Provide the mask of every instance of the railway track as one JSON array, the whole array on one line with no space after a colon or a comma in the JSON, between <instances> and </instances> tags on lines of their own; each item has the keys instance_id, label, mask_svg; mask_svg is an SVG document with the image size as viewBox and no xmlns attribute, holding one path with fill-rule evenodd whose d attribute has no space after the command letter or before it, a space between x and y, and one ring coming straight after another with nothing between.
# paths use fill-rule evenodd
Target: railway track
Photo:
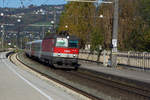
<instances>
[{"instance_id":1,"label":"railway track","mask_svg":"<svg viewBox=\"0 0 150 100\"><path fill-rule=\"evenodd\" d=\"M75 86L67 83L60 80L55 77L55 78L34 68L30 65L27 64L22 61L16 56L16 59L26 66L33 70L50 79L71 89L85 96L92 99L93 100L102 100L102 99L106 100L109 98L110 98L109 100L149 100L150 98L150 91L148 90L142 89L137 87L126 85L128 84L122 84L115 81L109 80L97 75L90 72L84 71L78 70L80 71L73 71L55 70L52 69L52 70L48 67L44 67L50 71L50 73L52 72L60 76L62 76L66 79L70 81L72 81L72 83L77 83L84 87L85 86L89 88L89 90L83 89L80 87ZM93 92L95 94L90 93L89 91ZM97 95L96 93L95 91L97 91Z\"/></svg>"},{"instance_id":2,"label":"railway track","mask_svg":"<svg viewBox=\"0 0 150 100\"><path fill-rule=\"evenodd\" d=\"M107 79L94 75L87 74L80 72L77 73L73 72L69 72L72 74L77 75L75 76L85 78L89 80L94 81L100 84L101 83L103 83L109 86L120 89L124 91L125 91L139 95L150 98L150 90L147 90L139 88L134 86L130 86L126 84L122 84L115 81L111 81Z\"/></svg>"}]
</instances>

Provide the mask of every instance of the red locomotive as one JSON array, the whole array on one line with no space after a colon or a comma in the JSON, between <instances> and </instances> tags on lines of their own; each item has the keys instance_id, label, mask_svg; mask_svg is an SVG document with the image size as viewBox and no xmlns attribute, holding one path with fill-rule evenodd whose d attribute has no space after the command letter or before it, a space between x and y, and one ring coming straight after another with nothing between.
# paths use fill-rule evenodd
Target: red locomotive
<instances>
[{"instance_id":1,"label":"red locomotive","mask_svg":"<svg viewBox=\"0 0 150 100\"><path fill-rule=\"evenodd\" d=\"M71 65L70 66L75 68L76 70L78 67L78 62L79 46L79 39L75 36L73 36L69 35L66 31L63 31L58 34L52 33L48 36L46 37L42 40L38 40L26 43L25 53L30 57L35 57L39 59L41 61L46 62L53 66L54 65L59 65L63 66L64 65L68 67L67 65Z\"/></svg>"}]
</instances>

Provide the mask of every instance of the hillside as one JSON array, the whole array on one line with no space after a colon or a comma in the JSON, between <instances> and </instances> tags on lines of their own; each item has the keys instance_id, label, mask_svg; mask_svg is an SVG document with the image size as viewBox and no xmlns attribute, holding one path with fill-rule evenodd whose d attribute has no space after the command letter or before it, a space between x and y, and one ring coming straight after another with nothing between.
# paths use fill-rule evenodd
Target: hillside
<instances>
[{"instance_id":1,"label":"hillside","mask_svg":"<svg viewBox=\"0 0 150 100\"><path fill-rule=\"evenodd\" d=\"M28 6L28 8L0 8L0 12L3 12L4 13L4 17L0 16L0 23L4 23L5 21L5 24L15 24L15 27L8 27L8 30L17 30L17 27L16 27L18 24L17 20L20 19L21 19L21 23L20 23L22 27L23 30L26 31L30 29L31 31L31 27L27 26L30 24L39 25L43 24L41 25L50 25L52 20L53 21L56 20L56 24L60 23L59 22L59 18L61 14L64 9L64 5L45 5L37 6L32 5ZM33 27L32 28L33 30Z\"/></svg>"}]
</instances>

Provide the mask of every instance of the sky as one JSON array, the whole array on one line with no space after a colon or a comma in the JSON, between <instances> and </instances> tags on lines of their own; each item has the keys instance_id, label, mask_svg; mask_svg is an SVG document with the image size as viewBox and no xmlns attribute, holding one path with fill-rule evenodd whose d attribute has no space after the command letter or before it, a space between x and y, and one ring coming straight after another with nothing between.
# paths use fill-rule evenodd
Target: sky
<instances>
[{"instance_id":1,"label":"sky","mask_svg":"<svg viewBox=\"0 0 150 100\"><path fill-rule=\"evenodd\" d=\"M15 8L22 7L21 1L22 1L24 6L27 7L29 5L34 4L32 5L37 5L38 6L42 4L53 5L66 4L67 2L65 0L0 0L0 7L10 7ZM4 1L4 3L2 2Z\"/></svg>"}]
</instances>

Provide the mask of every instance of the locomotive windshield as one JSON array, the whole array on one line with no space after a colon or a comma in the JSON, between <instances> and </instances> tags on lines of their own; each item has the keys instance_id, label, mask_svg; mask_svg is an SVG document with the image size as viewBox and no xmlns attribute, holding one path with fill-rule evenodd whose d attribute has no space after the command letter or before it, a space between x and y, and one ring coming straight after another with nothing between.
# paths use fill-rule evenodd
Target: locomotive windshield
<instances>
[{"instance_id":1,"label":"locomotive windshield","mask_svg":"<svg viewBox=\"0 0 150 100\"><path fill-rule=\"evenodd\" d=\"M57 38L56 42L56 46L59 47L68 47L68 40L65 38Z\"/></svg>"},{"instance_id":2,"label":"locomotive windshield","mask_svg":"<svg viewBox=\"0 0 150 100\"><path fill-rule=\"evenodd\" d=\"M69 47L72 48L78 48L78 41L76 40L69 40Z\"/></svg>"}]
</instances>

